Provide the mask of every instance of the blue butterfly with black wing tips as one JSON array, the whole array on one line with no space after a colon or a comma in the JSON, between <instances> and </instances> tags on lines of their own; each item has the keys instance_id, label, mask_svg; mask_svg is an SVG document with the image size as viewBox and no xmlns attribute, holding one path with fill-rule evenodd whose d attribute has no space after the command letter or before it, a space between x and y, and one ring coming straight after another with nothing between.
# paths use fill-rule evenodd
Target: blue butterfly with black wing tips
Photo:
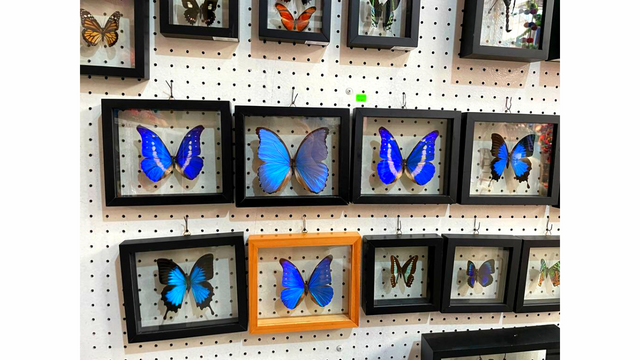
<instances>
[{"instance_id":1,"label":"blue butterfly with black wing tips","mask_svg":"<svg viewBox=\"0 0 640 360\"><path fill-rule=\"evenodd\" d=\"M435 158L435 143L439 135L439 131L433 131L422 138L414 148L406 159L403 159L402 154L396 140L390 132L384 127L379 127L379 133L381 138L380 155L382 159L377 166L377 172L379 177L382 182L388 185L393 183L399 179L404 172L412 181L421 186L427 184L433 177L436 170L435 166L431 163Z\"/></svg>"},{"instance_id":2,"label":"blue butterfly with black wing tips","mask_svg":"<svg viewBox=\"0 0 640 360\"><path fill-rule=\"evenodd\" d=\"M472 289L477 281L481 286L486 287L493 283L493 276L491 275L495 273L495 259L491 259L485 262L478 269L472 261L468 261L467 268L467 283Z\"/></svg>"},{"instance_id":3,"label":"blue butterfly with black wing tips","mask_svg":"<svg viewBox=\"0 0 640 360\"><path fill-rule=\"evenodd\" d=\"M170 154L166 146L159 136L151 130L141 125L137 125L137 130L141 137L141 152L143 159L140 165L141 169L151 181L157 182L169 175L175 166L177 171L189 180L195 179L203 168L203 160L199 155L201 154L200 137L204 129L203 125L199 125L190 130L184 137L182 141L175 157Z\"/></svg>"},{"instance_id":4,"label":"blue butterfly with black wing tips","mask_svg":"<svg viewBox=\"0 0 640 360\"><path fill-rule=\"evenodd\" d=\"M179 265L169 259L161 258L157 260L159 279L161 284L166 285L162 291L162 299L166 308L164 318L165 320L169 311L176 312L181 308L185 296L190 290L192 294L197 306L202 310L208 307L213 316L214 312L210 304L214 294L212 285L208 282L213 278L213 254L205 254L197 260L188 276Z\"/></svg>"},{"instance_id":5,"label":"blue butterfly with black wing tips","mask_svg":"<svg viewBox=\"0 0 640 360\"><path fill-rule=\"evenodd\" d=\"M291 158L287 147L279 136L271 130L259 126L256 130L259 139L258 158L264 162L258 169L258 176L261 188L268 194L280 191L289 181L293 173L300 184L308 191L318 194L325 188L329 174L329 169L324 163L328 155L326 141L329 131L326 127L316 129L307 135L301 143L293 159Z\"/></svg>"},{"instance_id":6,"label":"blue butterfly with black wing tips","mask_svg":"<svg viewBox=\"0 0 640 360\"><path fill-rule=\"evenodd\" d=\"M327 306L331 301L333 297L334 291L330 284L331 278L330 265L333 259L333 255L328 255L320 261L309 278L308 282L305 282L300 272L292 262L282 257L279 261L283 269L282 282L283 289L281 292L280 297L284 305L289 309L295 309L300 303L306 294L310 294L312 301L322 307Z\"/></svg>"},{"instance_id":7,"label":"blue butterfly with black wing tips","mask_svg":"<svg viewBox=\"0 0 640 360\"><path fill-rule=\"evenodd\" d=\"M506 168L511 164L515 175L515 179L521 182L527 181L527 188L530 188L528 181L532 165L529 159L533 154L535 143L535 134L531 134L524 137L515 145L511 152L509 152L505 141L503 137L496 133L492 133L492 143L491 154L494 158L491 163L491 180L499 181Z\"/></svg>"}]
</instances>

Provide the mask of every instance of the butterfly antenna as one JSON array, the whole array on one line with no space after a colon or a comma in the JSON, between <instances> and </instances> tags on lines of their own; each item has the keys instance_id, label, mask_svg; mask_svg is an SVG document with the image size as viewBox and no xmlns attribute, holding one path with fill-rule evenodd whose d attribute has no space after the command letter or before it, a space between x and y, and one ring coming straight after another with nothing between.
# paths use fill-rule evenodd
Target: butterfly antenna
<instances>
[{"instance_id":1,"label":"butterfly antenna","mask_svg":"<svg viewBox=\"0 0 640 360\"><path fill-rule=\"evenodd\" d=\"M210 304L209 303L209 308L211 312L212 315L214 315L214 312Z\"/></svg>"}]
</instances>

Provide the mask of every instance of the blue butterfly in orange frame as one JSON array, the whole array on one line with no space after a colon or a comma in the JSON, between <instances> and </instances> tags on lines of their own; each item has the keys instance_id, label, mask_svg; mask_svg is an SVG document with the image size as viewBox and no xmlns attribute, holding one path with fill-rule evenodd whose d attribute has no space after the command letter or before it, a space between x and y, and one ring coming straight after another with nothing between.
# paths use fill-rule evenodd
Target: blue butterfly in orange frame
<instances>
[{"instance_id":1,"label":"blue butterfly in orange frame","mask_svg":"<svg viewBox=\"0 0 640 360\"><path fill-rule=\"evenodd\" d=\"M312 273L307 282L305 282L300 272L292 262L282 257L279 261L283 269L282 282L282 287L284 288L281 292L280 297L286 308L293 309L298 306L303 299L305 295L310 294L312 301L322 307L327 306L331 301L334 295L334 291L330 284L331 282L331 274L330 265L333 259L333 255L328 255L320 261Z\"/></svg>"},{"instance_id":2,"label":"blue butterfly in orange frame","mask_svg":"<svg viewBox=\"0 0 640 360\"><path fill-rule=\"evenodd\" d=\"M528 180L532 166L531 161L527 158L533 155L535 143L535 134L531 134L524 137L515 145L511 152L509 152L505 141L503 137L496 133L492 133L492 143L491 154L494 158L491 163L491 180L499 181L506 168L511 164L515 175L515 179L521 182L527 181L527 188L530 188Z\"/></svg>"},{"instance_id":3,"label":"blue butterfly in orange frame","mask_svg":"<svg viewBox=\"0 0 640 360\"><path fill-rule=\"evenodd\" d=\"M427 184L434 176L436 170L435 166L431 163L435 158L435 142L439 135L439 131L433 131L422 138L414 148L406 159L404 159L397 142L391 133L385 127L380 127L379 132L381 139L380 151L379 155L382 159L377 166L377 172L379 177L382 182L388 185L398 180L404 172L412 181L421 186Z\"/></svg>"}]
</instances>

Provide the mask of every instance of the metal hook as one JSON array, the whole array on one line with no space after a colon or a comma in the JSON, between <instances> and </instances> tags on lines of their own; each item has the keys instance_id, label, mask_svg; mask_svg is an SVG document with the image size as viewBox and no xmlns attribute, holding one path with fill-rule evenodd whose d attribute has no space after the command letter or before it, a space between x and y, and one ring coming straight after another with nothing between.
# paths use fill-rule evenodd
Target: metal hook
<instances>
[{"instance_id":1,"label":"metal hook","mask_svg":"<svg viewBox=\"0 0 640 360\"><path fill-rule=\"evenodd\" d=\"M398 235L402 235L402 224L400 218L400 216L397 217L396 230L396 234Z\"/></svg>"},{"instance_id":2,"label":"metal hook","mask_svg":"<svg viewBox=\"0 0 640 360\"><path fill-rule=\"evenodd\" d=\"M190 236L191 234L188 227L188 216L184 216L185 225L185 229L183 233L183 236Z\"/></svg>"},{"instance_id":3,"label":"metal hook","mask_svg":"<svg viewBox=\"0 0 640 360\"><path fill-rule=\"evenodd\" d=\"M302 218L303 222L303 228L302 232L305 233L307 233L308 232L306 224L306 214L304 214Z\"/></svg>"},{"instance_id":4,"label":"metal hook","mask_svg":"<svg viewBox=\"0 0 640 360\"><path fill-rule=\"evenodd\" d=\"M547 218L546 228L545 231L545 235L551 235L552 230L553 228L553 224L549 227L550 222L550 218L548 216Z\"/></svg>"},{"instance_id":5,"label":"metal hook","mask_svg":"<svg viewBox=\"0 0 640 360\"><path fill-rule=\"evenodd\" d=\"M506 110L508 113L512 113L511 109L512 103L512 99L514 98L506 96L505 105Z\"/></svg>"},{"instance_id":6,"label":"metal hook","mask_svg":"<svg viewBox=\"0 0 640 360\"><path fill-rule=\"evenodd\" d=\"M402 94L403 98L402 103L402 109L406 109L406 94L404 91Z\"/></svg>"},{"instance_id":7,"label":"metal hook","mask_svg":"<svg viewBox=\"0 0 640 360\"><path fill-rule=\"evenodd\" d=\"M476 219L474 216L474 221L473 232L474 236L475 234L479 234L479 232L481 224L478 221L477 226L476 228L477 217Z\"/></svg>"},{"instance_id":8,"label":"metal hook","mask_svg":"<svg viewBox=\"0 0 640 360\"><path fill-rule=\"evenodd\" d=\"M295 103L295 102L297 99L298 93L295 92L295 87L292 87L292 95L291 100L290 107L297 107Z\"/></svg>"},{"instance_id":9,"label":"metal hook","mask_svg":"<svg viewBox=\"0 0 640 360\"><path fill-rule=\"evenodd\" d=\"M173 100L176 98L173 95L173 81L171 81L171 83L165 80L165 81L168 86L170 90L170 93L169 100Z\"/></svg>"}]
</instances>

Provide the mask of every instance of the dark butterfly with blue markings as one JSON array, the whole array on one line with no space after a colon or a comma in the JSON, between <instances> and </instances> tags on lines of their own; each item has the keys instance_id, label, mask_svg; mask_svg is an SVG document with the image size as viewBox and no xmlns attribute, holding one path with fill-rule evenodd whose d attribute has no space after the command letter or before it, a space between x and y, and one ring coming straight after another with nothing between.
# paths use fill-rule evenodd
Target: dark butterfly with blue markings
<instances>
[{"instance_id":1,"label":"dark butterfly with blue markings","mask_svg":"<svg viewBox=\"0 0 640 360\"><path fill-rule=\"evenodd\" d=\"M394 18L394 11L399 7L400 0L387 0L384 4L379 0L370 0L372 8L371 14L372 16L372 23L374 27L378 27L378 23L382 22L383 27L385 30L389 30L393 24Z\"/></svg>"},{"instance_id":2,"label":"dark butterfly with blue markings","mask_svg":"<svg viewBox=\"0 0 640 360\"><path fill-rule=\"evenodd\" d=\"M502 0L506 8L505 14L506 18L506 32L510 32L512 30L510 29L509 28L509 17L510 7L512 0ZM495 0L488 12L490 14L493 9L498 2L498 0Z\"/></svg>"},{"instance_id":3,"label":"dark butterfly with blue markings","mask_svg":"<svg viewBox=\"0 0 640 360\"><path fill-rule=\"evenodd\" d=\"M309 294L313 302L322 307L327 306L331 301L333 297L334 291L331 285L331 278L330 265L333 259L333 255L328 255L319 262L312 273L307 282L305 282L300 272L292 262L282 257L279 261L283 269L282 282L283 289L280 295L282 301L286 308L293 309L297 307L303 299L305 295Z\"/></svg>"},{"instance_id":4,"label":"dark butterfly with blue markings","mask_svg":"<svg viewBox=\"0 0 640 360\"><path fill-rule=\"evenodd\" d=\"M256 130L259 139L258 158L264 162L257 170L261 188L268 194L280 191L288 182L293 174L301 185L307 190L317 194L325 188L329 174L328 167L323 163L329 154L326 141L329 131L326 127L316 129L307 135L302 141L293 159L291 158L287 147L279 136L271 130L259 126Z\"/></svg>"},{"instance_id":5,"label":"dark butterfly with blue markings","mask_svg":"<svg viewBox=\"0 0 640 360\"><path fill-rule=\"evenodd\" d=\"M540 274L539 279L538 286L542 286L543 283L546 277L550 278L554 287L560 286L560 261L556 262L552 267L548 267L544 259L541 259Z\"/></svg>"},{"instance_id":6,"label":"dark butterfly with blue markings","mask_svg":"<svg viewBox=\"0 0 640 360\"><path fill-rule=\"evenodd\" d=\"M213 254L205 254L198 259L191 270L189 276L183 271L181 267L171 260L163 258L157 259L159 279L161 284L166 285L162 291L162 299L166 308L164 318L165 320L169 311L176 312L181 308L185 296L190 290L192 294L197 306L202 310L208 307L213 316L214 312L210 304L214 294L212 285L208 282L213 278Z\"/></svg>"},{"instance_id":7,"label":"dark butterfly with blue markings","mask_svg":"<svg viewBox=\"0 0 640 360\"><path fill-rule=\"evenodd\" d=\"M493 276L491 275L495 273L495 259L491 259L487 261L485 261L478 269L472 261L468 261L466 274L468 275L467 282L468 285L473 288L477 281L481 286L486 287L493 283Z\"/></svg>"},{"instance_id":8,"label":"dark butterfly with blue markings","mask_svg":"<svg viewBox=\"0 0 640 360\"><path fill-rule=\"evenodd\" d=\"M391 133L385 127L379 127L379 133L381 138L380 155L382 159L377 166L377 172L381 181L387 185L395 182L402 176L403 172L415 183L422 186L428 183L433 177L436 171L435 167L431 162L435 157L435 142L439 135L439 131L434 131L428 134L420 140L405 160L403 157L397 142Z\"/></svg>"},{"instance_id":9,"label":"dark butterfly with blue markings","mask_svg":"<svg viewBox=\"0 0 640 360\"><path fill-rule=\"evenodd\" d=\"M418 257L417 255L411 256L401 267L399 260L393 255L391 255L391 279L390 277L391 286L395 288L401 278L403 279L407 287L411 287L414 280L414 275L416 271L416 268Z\"/></svg>"},{"instance_id":10,"label":"dark butterfly with blue markings","mask_svg":"<svg viewBox=\"0 0 640 360\"><path fill-rule=\"evenodd\" d=\"M201 6L196 0L182 0L182 4L185 9L184 14L186 21L193 25L197 22L199 18L204 23L208 26L212 25L216 18L215 11L218 5L218 0L205 0Z\"/></svg>"},{"instance_id":11,"label":"dark butterfly with blue markings","mask_svg":"<svg viewBox=\"0 0 640 360\"><path fill-rule=\"evenodd\" d=\"M141 148L141 152L143 159L140 165L141 169L151 181L157 182L169 175L175 166L177 171L189 180L195 179L203 168L203 160L199 155L201 154L200 137L204 129L203 125L199 125L190 130L184 137L182 141L175 157L170 154L165 144L156 133L138 124L137 129L140 135L142 143Z\"/></svg>"},{"instance_id":12,"label":"dark butterfly with blue markings","mask_svg":"<svg viewBox=\"0 0 640 360\"><path fill-rule=\"evenodd\" d=\"M492 143L491 154L494 158L491 163L491 180L499 181L506 168L511 164L515 175L515 179L521 182L527 181L527 188L530 188L528 181L529 174L532 168L531 161L527 158L533 155L535 143L535 135L531 134L523 137L515 146L510 153L503 137L496 133L492 133Z\"/></svg>"}]
</instances>

